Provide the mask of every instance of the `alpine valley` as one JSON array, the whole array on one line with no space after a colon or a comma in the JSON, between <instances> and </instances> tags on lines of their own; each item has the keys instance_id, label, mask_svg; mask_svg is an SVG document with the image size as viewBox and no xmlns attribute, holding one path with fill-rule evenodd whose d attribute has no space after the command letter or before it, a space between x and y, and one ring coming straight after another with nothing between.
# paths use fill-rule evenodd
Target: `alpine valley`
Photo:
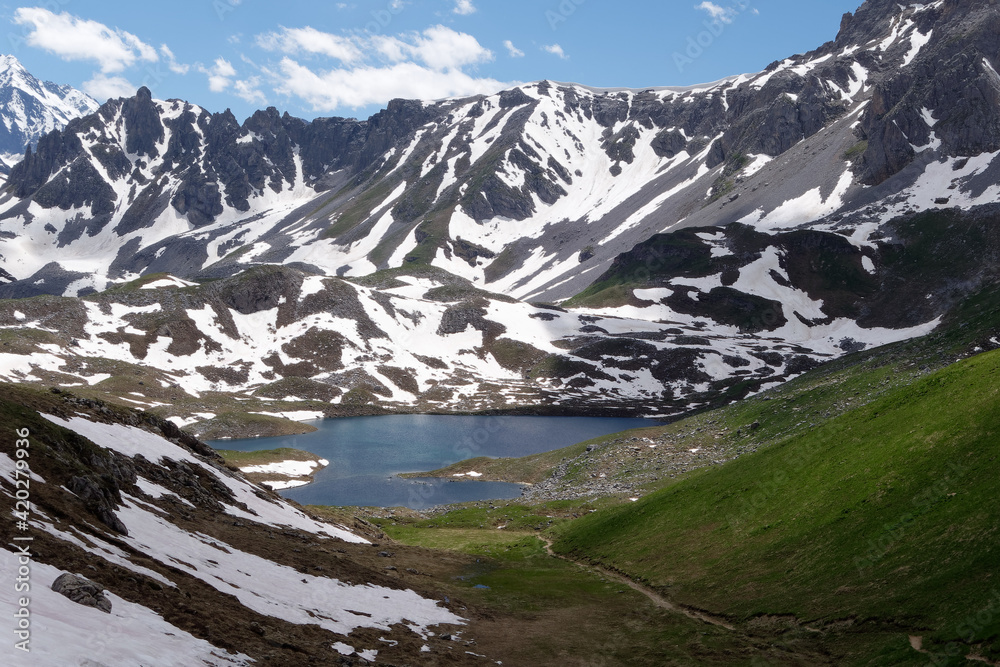
<instances>
[{"instance_id":1,"label":"alpine valley","mask_svg":"<svg viewBox=\"0 0 1000 667\"><path fill-rule=\"evenodd\" d=\"M688 88L606 89L543 80L487 96L438 101L396 100L367 120L321 118L306 122L268 107L244 121L179 100L158 100L149 89L99 105L73 89L38 82L11 57L0 58L0 151L16 151L0 197L0 489L14 507L19 473L31 482L38 623L65 640L38 650L42 665L413 665L964 664L967 659L1000 665L996 476L1000 275L1000 6L981 0L940 0L918 4L866 0L829 43L756 72ZM428 512L301 507L262 487L198 439L301 433L301 420L394 413L655 416L669 423L525 459L468 461L436 473L533 484L519 503L483 503ZM47 586L63 572L88 577L72 583L77 608ZM13 523L0 525L6 545L17 544Z\"/></svg>"}]
</instances>

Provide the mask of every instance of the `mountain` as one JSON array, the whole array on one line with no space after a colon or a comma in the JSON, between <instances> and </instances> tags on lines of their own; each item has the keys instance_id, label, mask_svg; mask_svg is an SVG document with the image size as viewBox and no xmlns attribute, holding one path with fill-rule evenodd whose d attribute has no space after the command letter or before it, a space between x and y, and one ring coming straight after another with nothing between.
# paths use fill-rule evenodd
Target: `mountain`
<instances>
[{"instance_id":1,"label":"mountain","mask_svg":"<svg viewBox=\"0 0 1000 667\"><path fill-rule=\"evenodd\" d=\"M2 55L0 59L0 161L4 164L4 174L24 156L25 148L36 143L43 135L66 126L70 120L95 112L100 106L93 98L69 86L40 81L30 74L14 56Z\"/></svg>"},{"instance_id":2,"label":"mountain","mask_svg":"<svg viewBox=\"0 0 1000 667\"><path fill-rule=\"evenodd\" d=\"M1000 135L995 63L1000 56L993 29L994 9L972 1L906 5L870 0L844 22L835 42L773 64L764 71L697 87L606 90L542 81L492 95L433 103L397 100L367 122L323 118L307 124L269 108L240 125L230 113L215 114L179 101L154 101L146 89L130 100L115 100L42 143L13 173L7 196L0 204L4 230L19 235L16 258L9 241L0 246L5 270L29 286L45 279L45 291L93 289L168 266L182 278L231 274L253 263L300 264L331 275L353 276L410 263L434 264L494 291L521 298L554 301L574 296L610 266L615 257L660 231L741 221L763 230L807 223L866 230L912 209L962 206L992 201L992 162Z\"/></svg>"},{"instance_id":3,"label":"mountain","mask_svg":"<svg viewBox=\"0 0 1000 667\"><path fill-rule=\"evenodd\" d=\"M997 375L1000 371L1000 207L998 203L1000 15L994 4L956 0L907 5L871 0L843 20L837 40L754 73L691 89L601 90L544 81L490 96L430 103L398 100L369 120L321 119L308 123L269 109L244 122L142 89L44 136L13 169L0 198L0 398L0 492L14 512L1 526L0 572L31 599L0 596L0 611L31 632L33 655L7 660L30 665L577 664L946 664L998 660L996 510ZM521 460L463 462L439 474L538 482L525 504L482 503L420 516L401 510L373 510L370 524L342 508L302 508L249 481L191 433L294 433L293 419L394 413L661 414L672 422Z\"/></svg>"},{"instance_id":4,"label":"mountain","mask_svg":"<svg viewBox=\"0 0 1000 667\"><path fill-rule=\"evenodd\" d=\"M334 118L306 122L268 108L240 124L230 112L215 114L180 100L158 101L145 88L45 136L13 170L0 202L1 297L61 296L0 304L0 317L10 337L0 370L7 380L92 385L96 396L123 397L187 422L233 413L352 414L388 411L512 410L672 415L741 398L838 356L926 333L966 297L998 277L995 194L999 106L992 64L1000 55L993 8L962 2L909 5L867 1L855 15L845 16L837 40L756 73L688 89L603 90L543 81L488 96L428 103L398 100L365 122ZM284 401L280 406L240 405L250 397ZM219 398L209 409L197 409L207 391Z\"/></svg>"}]
</instances>

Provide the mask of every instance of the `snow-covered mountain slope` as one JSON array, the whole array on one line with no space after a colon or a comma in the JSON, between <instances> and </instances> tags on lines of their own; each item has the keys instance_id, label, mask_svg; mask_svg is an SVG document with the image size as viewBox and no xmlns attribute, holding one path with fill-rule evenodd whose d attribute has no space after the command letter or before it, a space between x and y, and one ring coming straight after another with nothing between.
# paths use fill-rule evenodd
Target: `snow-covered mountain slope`
<instances>
[{"instance_id":1,"label":"snow-covered mountain slope","mask_svg":"<svg viewBox=\"0 0 1000 667\"><path fill-rule=\"evenodd\" d=\"M4 166L4 173L24 156L25 147L36 143L42 136L54 130L63 128L73 119L95 112L100 106L93 98L69 86L40 81L30 74L13 55L0 55L0 161Z\"/></svg>"},{"instance_id":2,"label":"snow-covered mountain slope","mask_svg":"<svg viewBox=\"0 0 1000 667\"><path fill-rule=\"evenodd\" d=\"M112 282L165 268L184 277L197 274L227 255L248 253L258 238L280 223L290 224L289 238L311 235L303 221L319 191L340 187L350 173L379 161L401 133L409 133L428 113L420 103L399 102L367 122L323 118L308 124L272 109L258 112L241 126L229 112L217 115L181 101L154 101L145 87L133 98L108 101L95 115L71 122L63 132L48 135L13 170L0 207L0 254L9 273L23 279L9 295L23 296L35 293L63 293L74 295L104 288Z\"/></svg>"},{"instance_id":3,"label":"snow-covered mountain slope","mask_svg":"<svg viewBox=\"0 0 1000 667\"><path fill-rule=\"evenodd\" d=\"M18 382L74 386L190 424L236 413L302 418L358 414L373 410L433 412L532 411L545 413L672 415L740 398L846 353L926 333L938 323L941 309L862 319L854 302L857 281L863 282L873 300L889 296L878 291L873 260L883 264L879 249L857 249L839 235L819 233L799 245L818 244L821 260L828 245L837 259L826 274L810 269L810 257L792 264L785 258L796 239L762 234L729 242L704 229L690 239L684 231L674 245L687 247L684 268L672 279L631 286L635 293L615 302L600 295L578 310L536 306L484 291L441 270L393 271L354 281L308 274L286 267L257 267L233 278L186 288L179 280L156 276L82 299L40 298L0 302L0 378ZM844 273L852 279L842 285L823 282Z\"/></svg>"},{"instance_id":4,"label":"snow-covered mountain slope","mask_svg":"<svg viewBox=\"0 0 1000 667\"><path fill-rule=\"evenodd\" d=\"M438 635L464 627L467 622L443 601L416 591L381 570L361 563L376 560L379 547L352 530L316 519L226 467L211 449L155 417L69 396L26 392L0 385L0 409L9 428L0 438L0 496L13 509L18 489L29 489L31 503L17 515L27 525L4 521L0 571L13 582L20 575L27 604L14 595L3 596L0 607L9 619L23 607L29 610L27 653L7 645L4 664L61 667L68 665L209 665L339 664L347 645L373 662L381 652L393 663L393 656L448 653ZM82 576L109 591L110 612L75 602L49 589L64 572ZM20 546L32 555L20 564Z\"/></svg>"},{"instance_id":5,"label":"snow-covered mountain slope","mask_svg":"<svg viewBox=\"0 0 1000 667\"><path fill-rule=\"evenodd\" d=\"M916 206L968 206L993 200L993 160L1000 147L1000 107L994 63L1000 63L1000 46L993 30L996 8L959 0L908 5L872 0L845 18L837 39L809 53L774 63L767 70L698 87L601 90L543 81L489 96L433 103L395 101L367 122L323 118L308 124L268 109L240 126L230 114L212 114L178 101L153 101L145 89L133 100L112 102L45 143L13 172L7 198L0 203L0 253L4 270L18 281L3 292L16 297L40 292L73 295L147 273L168 270L183 278L231 275L254 263L302 265L329 275L357 276L406 264L433 264L494 291L525 299L556 301L580 292L622 253L660 231L741 221L762 229L789 227L856 213L877 222Z\"/></svg>"}]
</instances>

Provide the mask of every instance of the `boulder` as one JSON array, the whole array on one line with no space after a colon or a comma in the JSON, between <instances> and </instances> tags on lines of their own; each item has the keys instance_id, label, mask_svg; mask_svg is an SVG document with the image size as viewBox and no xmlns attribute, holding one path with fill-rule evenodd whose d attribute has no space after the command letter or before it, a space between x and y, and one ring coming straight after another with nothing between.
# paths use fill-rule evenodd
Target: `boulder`
<instances>
[{"instance_id":1,"label":"boulder","mask_svg":"<svg viewBox=\"0 0 1000 667\"><path fill-rule=\"evenodd\" d=\"M104 589L97 584L79 575L64 573L57 578L51 586L52 590L63 595L78 604L95 608L110 614L112 607L112 603L104 594Z\"/></svg>"}]
</instances>

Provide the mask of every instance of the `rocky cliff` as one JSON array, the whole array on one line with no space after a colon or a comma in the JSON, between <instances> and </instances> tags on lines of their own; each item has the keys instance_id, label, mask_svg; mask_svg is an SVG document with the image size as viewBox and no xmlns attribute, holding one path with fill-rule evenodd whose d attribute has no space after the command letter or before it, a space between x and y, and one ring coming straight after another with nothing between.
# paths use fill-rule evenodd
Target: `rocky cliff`
<instances>
[{"instance_id":1,"label":"rocky cliff","mask_svg":"<svg viewBox=\"0 0 1000 667\"><path fill-rule=\"evenodd\" d=\"M771 65L764 71L697 87L606 90L543 81L489 96L430 104L398 100L369 120L320 119L308 123L268 109L240 124L230 113L214 114L180 101L156 101L143 89L133 99L110 101L96 114L49 136L15 169L0 208L0 251L4 270L18 281L5 294L53 293L74 295L165 268L183 277L231 275L254 263L299 265L334 275L361 275L406 264L430 264L518 298L559 300L581 291L619 255L658 232L739 221L759 228L788 227L871 210L867 221L880 223L913 209L986 204L998 138L997 9L989 4L943 0L919 6L870 1L844 19L837 40Z\"/></svg>"}]
</instances>

